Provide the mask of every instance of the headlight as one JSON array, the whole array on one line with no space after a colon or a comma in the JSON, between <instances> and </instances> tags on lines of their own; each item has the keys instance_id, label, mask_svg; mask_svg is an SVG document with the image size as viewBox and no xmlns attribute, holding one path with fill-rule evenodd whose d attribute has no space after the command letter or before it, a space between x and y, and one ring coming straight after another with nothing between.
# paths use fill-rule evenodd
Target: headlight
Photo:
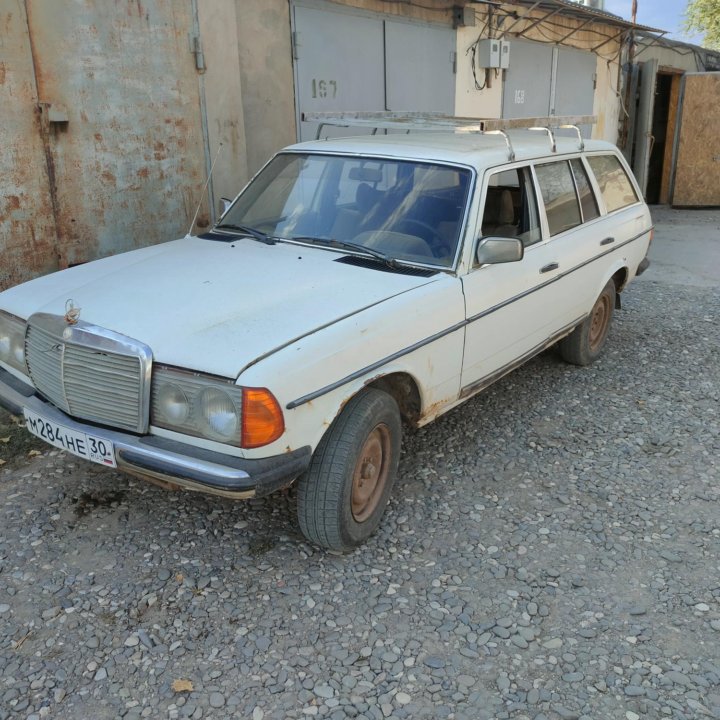
<instances>
[{"instance_id":1,"label":"headlight","mask_svg":"<svg viewBox=\"0 0 720 720\"><path fill-rule=\"evenodd\" d=\"M0 311L0 361L24 374L28 374L25 362L25 343L26 323L13 315Z\"/></svg>"},{"instance_id":2,"label":"headlight","mask_svg":"<svg viewBox=\"0 0 720 720\"><path fill-rule=\"evenodd\" d=\"M180 386L170 382L159 385L159 387L155 398L158 415L173 425L181 425L186 422L190 414L191 406L186 394Z\"/></svg>"},{"instance_id":3,"label":"headlight","mask_svg":"<svg viewBox=\"0 0 720 720\"><path fill-rule=\"evenodd\" d=\"M178 432L222 442L245 448L260 447L276 440L284 431L284 420L278 402L266 388L242 388L229 381L186 371L156 366L153 372L152 385L151 424Z\"/></svg>"},{"instance_id":4,"label":"headlight","mask_svg":"<svg viewBox=\"0 0 720 720\"><path fill-rule=\"evenodd\" d=\"M231 441L239 436L241 416L233 402L233 398L224 390L213 388L207 388L199 394L199 413L200 419L203 423L208 434L218 436L225 441Z\"/></svg>"}]
</instances>

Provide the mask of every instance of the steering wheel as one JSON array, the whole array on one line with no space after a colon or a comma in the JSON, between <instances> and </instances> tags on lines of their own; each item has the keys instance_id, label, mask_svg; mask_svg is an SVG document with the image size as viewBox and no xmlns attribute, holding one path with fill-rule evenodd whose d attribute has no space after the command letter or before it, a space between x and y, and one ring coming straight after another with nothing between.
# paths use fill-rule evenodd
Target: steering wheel
<instances>
[{"instance_id":1,"label":"steering wheel","mask_svg":"<svg viewBox=\"0 0 720 720\"><path fill-rule=\"evenodd\" d=\"M404 219L394 224L392 230L419 237L427 242L431 250L434 257L443 257L448 254L449 246L445 238L437 230L427 223L414 219Z\"/></svg>"}]
</instances>

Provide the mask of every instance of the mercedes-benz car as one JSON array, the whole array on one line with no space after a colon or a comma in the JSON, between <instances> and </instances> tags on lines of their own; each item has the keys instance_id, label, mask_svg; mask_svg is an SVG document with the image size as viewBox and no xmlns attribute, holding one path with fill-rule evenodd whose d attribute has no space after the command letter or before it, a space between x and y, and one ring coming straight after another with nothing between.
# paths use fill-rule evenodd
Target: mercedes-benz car
<instances>
[{"instance_id":1,"label":"mercedes-benz car","mask_svg":"<svg viewBox=\"0 0 720 720\"><path fill-rule=\"evenodd\" d=\"M566 361L586 366L602 353L620 294L645 267L652 227L649 212L625 160L612 144L520 132L502 138L476 133L411 133L319 140L290 146L275 155L228 207L209 232L110 257L32 280L0 294L0 403L24 419L29 432L79 457L161 482L233 498L262 497L296 482L299 528L314 544L345 552L364 542L380 524L397 473L403 429L421 427L479 392L555 342Z\"/></svg>"}]
</instances>

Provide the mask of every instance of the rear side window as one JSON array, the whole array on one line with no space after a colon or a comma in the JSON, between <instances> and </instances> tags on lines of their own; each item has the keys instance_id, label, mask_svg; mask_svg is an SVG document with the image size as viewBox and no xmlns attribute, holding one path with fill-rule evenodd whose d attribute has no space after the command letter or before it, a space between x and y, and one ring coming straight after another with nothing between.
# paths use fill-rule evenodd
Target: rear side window
<instances>
[{"instance_id":1,"label":"rear side window","mask_svg":"<svg viewBox=\"0 0 720 720\"><path fill-rule=\"evenodd\" d=\"M581 224L582 220L572 172L568 161L562 161L536 165L535 168L545 207L550 236L556 235Z\"/></svg>"},{"instance_id":2,"label":"rear side window","mask_svg":"<svg viewBox=\"0 0 720 720\"><path fill-rule=\"evenodd\" d=\"M570 161L577 189L579 195L582 212L583 221L586 222L598 217L600 213L594 193L589 181L587 173L580 159L574 159Z\"/></svg>"},{"instance_id":3,"label":"rear side window","mask_svg":"<svg viewBox=\"0 0 720 720\"><path fill-rule=\"evenodd\" d=\"M638 198L631 182L619 159L613 155L595 155L587 158L591 168L596 178L608 211L612 212L638 202Z\"/></svg>"}]
</instances>

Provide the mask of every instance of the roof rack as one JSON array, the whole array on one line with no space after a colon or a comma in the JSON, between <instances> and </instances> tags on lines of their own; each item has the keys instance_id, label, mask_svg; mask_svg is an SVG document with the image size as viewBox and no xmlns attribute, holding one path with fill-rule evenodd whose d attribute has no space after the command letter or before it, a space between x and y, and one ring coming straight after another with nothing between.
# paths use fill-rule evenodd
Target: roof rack
<instances>
[{"instance_id":1,"label":"roof rack","mask_svg":"<svg viewBox=\"0 0 720 720\"><path fill-rule=\"evenodd\" d=\"M546 132L549 138L552 152L558 151L554 131L558 129L573 129L577 134L581 152L585 147L579 125L595 124L598 117L590 115L564 116L552 116L528 118L477 118L452 116L440 113L425 112L363 111L348 111L346 112L314 112L302 113L302 121L319 123L316 138L320 139L322 131L325 126L372 128L375 135L379 129L405 130L408 134L411 130L432 130L499 135L504 138L508 151L510 162L516 158L510 137L507 131L517 129Z\"/></svg>"}]
</instances>

